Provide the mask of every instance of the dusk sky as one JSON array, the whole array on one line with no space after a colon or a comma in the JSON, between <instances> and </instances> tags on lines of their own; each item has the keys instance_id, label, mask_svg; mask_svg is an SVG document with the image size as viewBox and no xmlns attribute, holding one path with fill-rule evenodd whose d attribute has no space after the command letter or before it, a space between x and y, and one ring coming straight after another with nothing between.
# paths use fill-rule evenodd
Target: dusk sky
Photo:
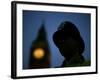
<instances>
[{"instance_id":1,"label":"dusk sky","mask_svg":"<svg viewBox=\"0 0 100 80\"><path fill-rule=\"evenodd\" d=\"M28 11L24 10L23 13L23 68L27 68L28 66L30 52L30 48L32 41L36 39L38 31L40 28L42 23L44 23L47 34L47 39L49 43L48 43L50 47L51 55L52 56L51 59L51 67L53 67L60 66L62 63L64 59L63 57L56 46L55 45L52 38L53 34L57 29L61 23L65 21L69 21L75 24L78 29L79 30L82 37L85 43L85 50L83 54L85 58L89 60L90 58L90 53L91 55L90 48L90 28L91 24L90 26L91 15L90 14L80 13L71 13L65 12L67 13L61 12L51 12L35 11Z\"/></svg>"}]
</instances>

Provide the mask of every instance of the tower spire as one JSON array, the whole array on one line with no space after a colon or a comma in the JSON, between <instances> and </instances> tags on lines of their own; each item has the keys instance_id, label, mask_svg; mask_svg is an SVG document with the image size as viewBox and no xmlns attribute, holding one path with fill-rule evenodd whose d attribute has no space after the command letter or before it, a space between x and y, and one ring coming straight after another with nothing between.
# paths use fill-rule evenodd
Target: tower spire
<instances>
[{"instance_id":1,"label":"tower spire","mask_svg":"<svg viewBox=\"0 0 100 80\"><path fill-rule=\"evenodd\" d=\"M44 26L44 21L43 21L39 30L36 38L32 43L31 49L30 52L30 58L29 67L30 69L39 68L49 68L50 66L50 52L48 43L46 35L45 24ZM35 54L36 57L32 56ZM37 56L38 58L39 59L36 58ZM42 59L41 57L42 55Z\"/></svg>"}]
</instances>

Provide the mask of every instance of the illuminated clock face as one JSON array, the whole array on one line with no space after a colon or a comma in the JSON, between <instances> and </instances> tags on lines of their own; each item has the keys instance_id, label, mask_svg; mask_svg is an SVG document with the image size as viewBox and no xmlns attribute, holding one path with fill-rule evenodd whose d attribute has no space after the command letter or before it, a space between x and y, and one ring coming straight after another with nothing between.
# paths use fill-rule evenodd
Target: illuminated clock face
<instances>
[{"instance_id":1,"label":"illuminated clock face","mask_svg":"<svg viewBox=\"0 0 100 80\"><path fill-rule=\"evenodd\" d=\"M33 53L33 57L37 59L42 59L44 57L44 53L45 53L43 49L42 48L38 48L36 49L35 49Z\"/></svg>"}]
</instances>

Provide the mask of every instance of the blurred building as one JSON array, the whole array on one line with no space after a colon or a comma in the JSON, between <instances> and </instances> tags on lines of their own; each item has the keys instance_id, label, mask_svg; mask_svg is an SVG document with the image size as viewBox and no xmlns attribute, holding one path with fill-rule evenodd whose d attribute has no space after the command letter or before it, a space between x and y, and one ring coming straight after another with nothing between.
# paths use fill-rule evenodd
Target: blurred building
<instances>
[{"instance_id":1,"label":"blurred building","mask_svg":"<svg viewBox=\"0 0 100 80\"><path fill-rule=\"evenodd\" d=\"M45 34L47 34L45 28L44 23L43 23L40 28L38 32L38 34L36 38L32 43L30 51L29 65L29 69L40 68L49 68L50 66L50 55L51 57L49 47L47 39L47 35Z\"/></svg>"}]
</instances>

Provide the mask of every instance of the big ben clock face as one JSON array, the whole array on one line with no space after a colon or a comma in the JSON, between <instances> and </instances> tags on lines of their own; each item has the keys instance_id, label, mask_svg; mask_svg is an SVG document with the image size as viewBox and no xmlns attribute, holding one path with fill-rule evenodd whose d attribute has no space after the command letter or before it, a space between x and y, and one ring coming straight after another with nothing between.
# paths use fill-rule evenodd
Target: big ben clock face
<instances>
[{"instance_id":1,"label":"big ben clock face","mask_svg":"<svg viewBox=\"0 0 100 80\"><path fill-rule=\"evenodd\" d=\"M42 48L38 48L33 51L33 56L34 58L39 60L43 58L45 54L44 50Z\"/></svg>"}]
</instances>

